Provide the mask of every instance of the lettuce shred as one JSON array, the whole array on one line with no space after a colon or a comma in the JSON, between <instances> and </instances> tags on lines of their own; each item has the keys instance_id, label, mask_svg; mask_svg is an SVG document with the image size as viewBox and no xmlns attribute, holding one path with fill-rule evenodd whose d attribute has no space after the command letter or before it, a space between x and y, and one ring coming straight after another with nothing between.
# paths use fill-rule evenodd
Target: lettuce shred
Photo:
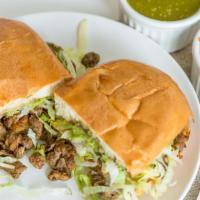
<instances>
[{"instance_id":1,"label":"lettuce shred","mask_svg":"<svg viewBox=\"0 0 200 200\"><path fill-rule=\"evenodd\" d=\"M45 157L45 146L41 144L37 144L34 149L33 148L32 154L34 154L38 153L44 157Z\"/></svg>"},{"instance_id":2,"label":"lettuce shred","mask_svg":"<svg viewBox=\"0 0 200 200\"><path fill-rule=\"evenodd\" d=\"M54 103L52 98L50 97L44 97L46 98L36 99L31 101L31 102L24 104L21 105L17 108L12 109L6 112L5 115L6 117L10 117L14 115L19 114L19 118L24 116L25 115L26 115L31 111L37 107L43 107L47 109L48 110L48 114L54 118L53 115L55 116L55 111L53 107Z\"/></svg>"},{"instance_id":3,"label":"lettuce shred","mask_svg":"<svg viewBox=\"0 0 200 200\"><path fill-rule=\"evenodd\" d=\"M48 43L49 46L54 53L67 70L69 71L73 78L74 77L75 78L85 73L86 72L86 68L82 63L81 61L86 52L88 40L88 21L85 19L81 21L80 22L78 26L77 37L77 43L76 48L67 48L65 51L63 48L51 43Z\"/></svg>"},{"instance_id":4,"label":"lettuce shred","mask_svg":"<svg viewBox=\"0 0 200 200\"><path fill-rule=\"evenodd\" d=\"M135 190L138 195L145 192L145 193L149 194L155 198L159 197L162 193L166 191L167 187L171 184L173 175L173 169L177 162L176 154L170 147L162 151L162 153L156 158L154 162L145 169L144 172L135 176L131 176L124 167L116 163L115 159L108 156L102 147L97 139L93 137L91 133L83 128L78 122L69 122L61 118L59 118L54 121L50 123L53 128L57 130L62 132L61 137L67 139L71 141L75 147L77 152L76 163L78 167L74 171L74 176L78 186L80 190L87 199L98 199L96 195L92 194L92 197L88 197L85 193L85 188L93 188L91 178L89 171L90 167L94 167L99 163L97 162L100 158L102 165L102 172L109 175L110 179L110 184L106 190L110 188L116 188L116 186L132 186L132 190L130 191ZM121 191L129 200L130 187L127 190L122 187ZM129 191L126 195L125 191Z\"/></svg>"}]
</instances>

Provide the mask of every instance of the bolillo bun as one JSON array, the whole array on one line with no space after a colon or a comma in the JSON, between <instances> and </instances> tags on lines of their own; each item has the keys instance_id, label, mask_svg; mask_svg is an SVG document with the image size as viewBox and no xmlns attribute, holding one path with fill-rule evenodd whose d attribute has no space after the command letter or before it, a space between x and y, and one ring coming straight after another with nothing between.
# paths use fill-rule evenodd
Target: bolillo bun
<instances>
[{"instance_id":1,"label":"bolillo bun","mask_svg":"<svg viewBox=\"0 0 200 200\"><path fill-rule=\"evenodd\" d=\"M120 161L124 164L132 175L139 173L156 158L163 149L172 142L177 135L188 125L188 121L192 114L186 99L174 81L167 75L155 68L136 62L128 60L119 60L104 64L100 68L95 68L78 79L70 82L66 82L55 91L55 99L59 113L65 117L69 117L63 109L59 109L59 105L64 106L66 110L70 111L72 116L74 115L83 122L86 126L90 128L103 144L105 146L117 156Z\"/></svg>"},{"instance_id":2,"label":"bolillo bun","mask_svg":"<svg viewBox=\"0 0 200 200\"><path fill-rule=\"evenodd\" d=\"M0 113L5 112L5 110L10 108L15 107L22 103L27 102L30 97L41 97L49 95L56 84L66 78L70 77L69 73L65 70L63 66L54 55L51 51L46 43L29 27L23 23L17 21L0 18L0 92Z\"/></svg>"}]
</instances>

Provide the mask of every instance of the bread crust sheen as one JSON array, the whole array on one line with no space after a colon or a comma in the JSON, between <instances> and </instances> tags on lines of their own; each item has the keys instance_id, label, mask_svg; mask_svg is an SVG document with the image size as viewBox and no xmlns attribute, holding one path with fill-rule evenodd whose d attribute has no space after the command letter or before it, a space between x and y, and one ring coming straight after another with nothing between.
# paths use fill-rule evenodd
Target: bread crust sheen
<instances>
[{"instance_id":1,"label":"bread crust sheen","mask_svg":"<svg viewBox=\"0 0 200 200\"><path fill-rule=\"evenodd\" d=\"M169 145L178 134L188 125L188 121L191 116L191 110L185 97L174 81L166 74L157 69L138 62L127 60L119 60L104 64L100 67L93 69L82 77L69 83L65 83L55 91L55 95L60 96L84 121L91 129L95 131L96 136L105 142L124 162L127 168L133 175L139 173L158 156L162 149Z\"/></svg>"},{"instance_id":2,"label":"bread crust sheen","mask_svg":"<svg viewBox=\"0 0 200 200\"><path fill-rule=\"evenodd\" d=\"M69 73L65 70L63 66L56 57L51 51L46 43L29 27L23 23L18 21L0 18L0 92L0 107L2 107L9 102L21 98L25 98L33 94L43 87L60 80L70 77Z\"/></svg>"}]
</instances>

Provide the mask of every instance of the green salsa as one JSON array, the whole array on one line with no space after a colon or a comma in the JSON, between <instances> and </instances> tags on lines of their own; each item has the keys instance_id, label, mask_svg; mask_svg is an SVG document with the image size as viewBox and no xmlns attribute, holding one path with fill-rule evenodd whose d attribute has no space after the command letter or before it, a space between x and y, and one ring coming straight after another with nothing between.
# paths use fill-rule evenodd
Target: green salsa
<instances>
[{"instance_id":1,"label":"green salsa","mask_svg":"<svg viewBox=\"0 0 200 200\"><path fill-rule=\"evenodd\" d=\"M196 12L197 12L200 7L200 0L128 0L128 3L137 11L143 15L154 19L165 21L174 21L183 19L188 17L192 15Z\"/></svg>"}]
</instances>

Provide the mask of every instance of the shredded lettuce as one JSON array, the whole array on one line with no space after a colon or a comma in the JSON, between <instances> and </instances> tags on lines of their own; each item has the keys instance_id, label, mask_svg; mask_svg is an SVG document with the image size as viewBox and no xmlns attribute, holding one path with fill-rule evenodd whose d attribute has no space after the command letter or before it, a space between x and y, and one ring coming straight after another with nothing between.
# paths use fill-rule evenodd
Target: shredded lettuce
<instances>
[{"instance_id":1,"label":"shredded lettuce","mask_svg":"<svg viewBox=\"0 0 200 200\"><path fill-rule=\"evenodd\" d=\"M17 161L17 159L9 156L6 157L0 157L0 167L10 169L14 169L15 167L15 166L11 164Z\"/></svg>"},{"instance_id":2,"label":"shredded lettuce","mask_svg":"<svg viewBox=\"0 0 200 200\"><path fill-rule=\"evenodd\" d=\"M27 135L32 141L34 146L36 146L37 142L36 134L33 130L29 128L28 131Z\"/></svg>"},{"instance_id":3,"label":"shredded lettuce","mask_svg":"<svg viewBox=\"0 0 200 200\"><path fill-rule=\"evenodd\" d=\"M62 118L56 118L56 120L50 122L52 126L53 127L57 130L63 133L64 132L70 128L71 127L70 123L69 123L65 120Z\"/></svg>"},{"instance_id":4,"label":"shredded lettuce","mask_svg":"<svg viewBox=\"0 0 200 200\"><path fill-rule=\"evenodd\" d=\"M5 156L7 157L0 157L0 163L6 162L7 163L13 163L17 161L17 159L9 156Z\"/></svg>"},{"instance_id":5,"label":"shredded lettuce","mask_svg":"<svg viewBox=\"0 0 200 200\"><path fill-rule=\"evenodd\" d=\"M38 153L44 157L45 157L45 149L44 145L40 144L37 144L33 150L32 152L33 154Z\"/></svg>"},{"instance_id":6,"label":"shredded lettuce","mask_svg":"<svg viewBox=\"0 0 200 200\"><path fill-rule=\"evenodd\" d=\"M14 115L19 113L20 111L19 107L18 109L12 109L6 112L5 115L6 117L10 117Z\"/></svg>"},{"instance_id":7,"label":"shredded lettuce","mask_svg":"<svg viewBox=\"0 0 200 200\"><path fill-rule=\"evenodd\" d=\"M79 76L85 73L86 72L86 68L81 62L83 55L84 54L81 54L78 50L76 51L73 49L69 48L65 50L64 55L66 57L67 61L69 64L69 69L72 74L74 78Z\"/></svg>"},{"instance_id":8,"label":"shredded lettuce","mask_svg":"<svg viewBox=\"0 0 200 200\"><path fill-rule=\"evenodd\" d=\"M48 115L43 114L40 116L38 116L38 119L43 123L46 130L52 135L58 135L58 132L53 129L49 124L50 120L51 121L50 117L48 117Z\"/></svg>"},{"instance_id":9,"label":"shredded lettuce","mask_svg":"<svg viewBox=\"0 0 200 200\"><path fill-rule=\"evenodd\" d=\"M91 184L91 180L89 176L84 172L84 168L82 167L76 167L74 171L73 170L73 175L76 181L78 187L80 191L83 191L84 188L90 186Z\"/></svg>"},{"instance_id":10,"label":"shredded lettuce","mask_svg":"<svg viewBox=\"0 0 200 200\"><path fill-rule=\"evenodd\" d=\"M45 99L42 105L41 106L41 107L46 109L48 113L49 117L50 115L51 120L55 120L55 115L54 102L52 101L48 101L50 100Z\"/></svg>"},{"instance_id":11,"label":"shredded lettuce","mask_svg":"<svg viewBox=\"0 0 200 200\"><path fill-rule=\"evenodd\" d=\"M103 193L116 192L121 193L122 190L122 194L120 195L121 197L123 193L123 197L118 198L120 199L127 200L137 200L137 198L134 192L134 187L132 185L128 185L122 184L124 185L114 185L107 187L109 186L93 186L85 187L83 193L84 191L85 199L91 199L91 195ZM98 197L97 199L99 199Z\"/></svg>"},{"instance_id":12,"label":"shredded lettuce","mask_svg":"<svg viewBox=\"0 0 200 200\"><path fill-rule=\"evenodd\" d=\"M88 21L85 19L81 21L80 22L78 26L77 37L77 43L76 48L68 48L65 50L64 50L60 47L51 43L48 43L49 46L60 61L64 66L70 73L72 76L73 77L75 78L85 73L86 71L86 67L81 63L82 59L86 52L88 40Z\"/></svg>"},{"instance_id":13,"label":"shredded lettuce","mask_svg":"<svg viewBox=\"0 0 200 200\"><path fill-rule=\"evenodd\" d=\"M6 112L5 115L6 117L10 117L16 114L20 114L18 116L18 118L20 118L26 115L32 110L37 107L42 107L44 105L47 110L48 110L48 114L51 116L53 115L52 112L52 108L51 110L50 105L53 105L52 99L49 97L44 97L46 98L36 99L28 103L20 105L20 107L12 109ZM55 116L55 112L53 109L54 114Z\"/></svg>"},{"instance_id":14,"label":"shredded lettuce","mask_svg":"<svg viewBox=\"0 0 200 200\"><path fill-rule=\"evenodd\" d=\"M85 73L86 72L86 68L81 62L81 61L83 57L86 52L88 40L88 21L85 19L81 21L78 26L77 37L77 49L75 49L69 48L64 51L64 57L66 58L67 62L67 67L70 72L74 78L79 76Z\"/></svg>"},{"instance_id":15,"label":"shredded lettuce","mask_svg":"<svg viewBox=\"0 0 200 200\"><path fill-rule=\"evenodd\" d=\"M112 192L117 190L126 188L126 189L128 188L134 190L133 186L131 185L115 185L111 186L89 186L84 188L83 191L86 196L89 195L98 193L107 192Z\"/></svg>"},{"instance_id":16,"label":"shredded lettuce","mask_svg":"<svg viewBox=\"0 0 200 200\"><path fill-rule=\"evenodd\" d=\"M145 193L149 194L156 199L157 198L163 194L167 189L170 184L171 184L173 176L173 170L177 162L177 159L175 155L175 152L171 151L171 147L167 147L169 148L163 150L162 152L149 167L146 168L143 173L136 175L132 180L138 194L139 194L144 191ZM166 158L167 162L165 160Z\"/></svg>"}]
</instances>

